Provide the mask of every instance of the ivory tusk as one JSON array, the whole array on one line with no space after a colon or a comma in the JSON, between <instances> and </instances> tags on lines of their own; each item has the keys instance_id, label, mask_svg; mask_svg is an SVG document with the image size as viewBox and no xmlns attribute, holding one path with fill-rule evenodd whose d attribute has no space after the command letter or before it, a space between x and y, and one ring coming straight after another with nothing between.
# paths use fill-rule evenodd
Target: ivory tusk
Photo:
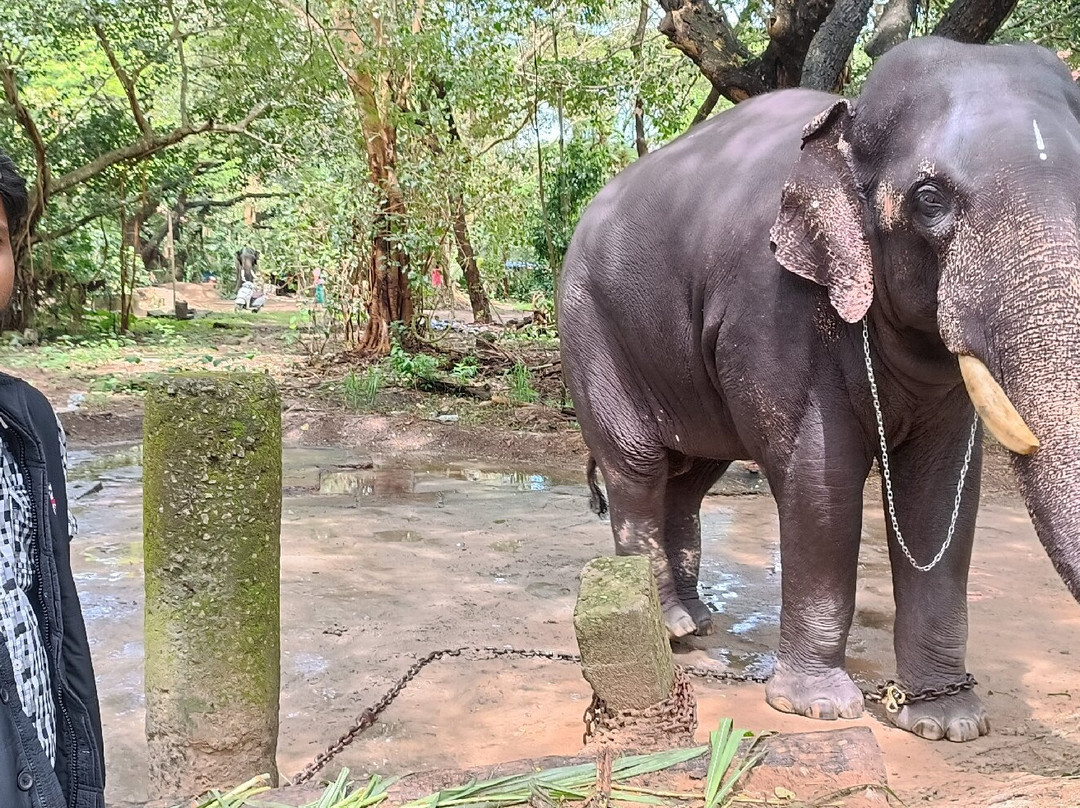
<instances>
[{"instance_id":1,"label":"ivory tusk","mask_svg":"<svg viewBox=\"0 0 1080 808\"><path fill-rule=\"evenodd\" d=\"M1033 454L1039 447L1039 441L1016 410L1004 391L981 361L971 355L960 355L958 358L963 379L970 398L986 427L997 440L1008 449L1018 454L1025 455Z\"/></svg>"}]
</instances>

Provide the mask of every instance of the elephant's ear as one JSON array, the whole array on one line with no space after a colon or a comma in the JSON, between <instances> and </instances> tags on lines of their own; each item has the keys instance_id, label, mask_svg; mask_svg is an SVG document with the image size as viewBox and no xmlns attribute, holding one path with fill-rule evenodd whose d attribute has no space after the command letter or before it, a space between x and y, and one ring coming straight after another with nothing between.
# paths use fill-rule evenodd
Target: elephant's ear
<instances>
[{"instance_id":1,"label":"elephant's ear","mask_svg":"<svg viewBox=\"0 0 1080 808\"><path fill-rule=\"evenodd\" d=\"M787 270L827 287L831 303L846 322L857 322L866 314L873 297L873 277L866 208L859 192L851 163L850 129L854 117L849 102L840 100L819 115L804 128L801 155L792 170L784 187L779 214L770 233L776 258Z\"/></svg>"}]
</instances>

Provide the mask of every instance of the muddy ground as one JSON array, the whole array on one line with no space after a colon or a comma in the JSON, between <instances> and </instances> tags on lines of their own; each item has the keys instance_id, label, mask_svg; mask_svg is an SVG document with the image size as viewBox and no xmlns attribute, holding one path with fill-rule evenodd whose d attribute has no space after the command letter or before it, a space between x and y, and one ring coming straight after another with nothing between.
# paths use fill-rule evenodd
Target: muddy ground
<instances>
[{"instance_id":1,"label":"muddy ground","mask_svg":"<svg viewBox=\"0 0 1080 808\"><path fill-rule=\"evenodd\" d=\"M474 406L389 390L370 414L348 411L325 389L327 371L312 371L255 328L221 351L237 366L271 369L285 385L285 485L282 532L282 683L279 764L284 775L296 772L393 683L417 657L435 649L470 644L576 651L571 619L579 571L590 558L612 552L610 528L588 512L580 436L555 407ZM923 741L888 726L875 714L851 723L870 727L884 751L891 784L907 804L1015 807L1080 805L1080 612L1041 549L1000 452L988 460L971 577L969 665L991 714L993 734L968 744ZM71 483L81 530L72 555L96 662L105 728L110 802L144 799L147 790L142 685L142 576L140 454L141 406L138 397L110 394L64 413L72 447ZM589 688L574 665L546 662L448 660L426 669L374 726L332 765L388 774L578 753ZM763 488L761 479L741 471L703 504L703 591L717 613L715 635L676 646L679 661L757 673L769 672L778 638L779 567L777 519L771 497L748 492ZM867 489L857 613L849 647L849 668L865 681L878 681L892 672L892 598L879 493L873 481ZM762 685L696 682L702 742L723 715L752 730L806 731L837 726L779 714L765 705ZM42 385L61 408L100 379L136 374L155 361L154 351L136 347L143 364L112 356L93 367L42 368L21 360L0 363ZM435 420L445 410L462 413L456 424Z\"/></svg>"},{"instance_id":2,"label":"muddy ground","mask_svg":"<svg viewBox=\"0 0 1080 808\"><path fill-rule=\"evenodd\" d=\"M578 452L576 435L506 433L469 454L470 438L453 425L384 423L380 417L291 422L287 435L283 533L283 638L280 765L285 774L297 771L424 652L459 645L496 645L574 651L571 618L579 570L591 557L610 552L610 529L588 513L580 463L565 463ZM892 785L908 804L1044 806L1080 804L1080 782L1070 779L1080 768L1080 671L1080 614L1039 546L1020 501L998 492L982 508L972 572L970 664L993 718L994 734L969 744L929 743L892 728L871 714L854 723L869 725L883 748ZM424 672L375 727L337 758L352 770L394 773L430 768L475 766L519 758L573 754L580 750L582 714L591 692L575 667L557 662L442 661ZM81 530L73 560L95 653L106 730L110 799L142 799L146 789L146 753L143 732L139 451L129 444L91 445L74 436L72 487L100 482L104 488L77 501ZM764 495L711 495L703 506L704 591L717 613L717 634L676 648L680 660L741 671L768 672L777 640L779 597L777 521L771 499ZM891 672L891 590L879 498L868 488L857 617L849 646L849 667L866 681L879 680ZM766 706L761 685L698 684L701 741L724 715L753 730L802 731L830 726L777 713ZM734 490L756 482L743 472ZM548 442L547 458L535 447Z\"/></svg>"}]
</instances>

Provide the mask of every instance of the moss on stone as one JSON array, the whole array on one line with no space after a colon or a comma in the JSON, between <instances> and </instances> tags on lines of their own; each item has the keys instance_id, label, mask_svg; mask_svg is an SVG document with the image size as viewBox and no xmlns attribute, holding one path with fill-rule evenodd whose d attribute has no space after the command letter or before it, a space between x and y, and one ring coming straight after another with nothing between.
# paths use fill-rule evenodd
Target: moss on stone
<instances>
[{"instance_id":1,"label":"moss on stone","mask_svg":"<svg viewBox=\"0 0 1080 808\"><path fill-rule=\"evenodd\" d=\"M574 624L582 659L583 675L600 697L613 709L643 709L668 697L674 681L674 665L655 582L648 559L640 556L596 558L587 565L582 574L578 601L574 613Z\"/></svg>"},{"instance_id":2,"label":"moss on stone","mask_svg":"<svg viewBox=\"0 0 1080 808\"><path fill-rule=\"evenodd\" d=\"M170 749L160 751L171 759L186 760L184 731L211 718L222 724L223 737L231 734L225 725L241 720L261 724L249 730L266 738L256 751L252 774L272 768L276 747L278 696L280 688L280 589L281 435L280 396L272 379L262 374L194 373L167 377L148 391L144 420L144 522L146 679L148 731ZM152 733L151 721L165 724ZM186 783L172 782L157 786L177 787Z\"/></svg>"}]
</instances>

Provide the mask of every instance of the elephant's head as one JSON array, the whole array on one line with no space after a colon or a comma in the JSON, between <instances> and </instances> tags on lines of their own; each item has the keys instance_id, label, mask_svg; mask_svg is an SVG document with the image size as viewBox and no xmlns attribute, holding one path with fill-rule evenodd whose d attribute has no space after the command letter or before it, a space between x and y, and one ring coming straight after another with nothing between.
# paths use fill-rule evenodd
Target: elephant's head
<instances>
[{"instance_id":1,"label":"elephant's head","mask_svg":"<svg viewBox=\"0 0 1080 808\"><path fill-rule=\"evenodd\" d=\"M1080 599L1080 107L1080 92L1065 66L1052 53L1033 46L978 46L925 37L898 46L877 63L857 100L838 102L806 126L802 153L786 186L773 236L777 259L789 270L827 286L833 306L848 323L862 319L874 299L897 328L923 333L958 357L964 381L988 429L1013 452L1014 465L1038 535L1074 596Z\"/></svg>"},{"instance_id":2,"label":"elephant's head","mask_svg":"<svg viewBox=\"0 0 1080 808\"><path fill-rule=\"evenodd\" d=\"M244 247L243 249L236 252L236 270L238 277L241 281L254 279L254 275L257 270L258 256L258 252L248 247Z\"/></svg>"}]
</instances>

